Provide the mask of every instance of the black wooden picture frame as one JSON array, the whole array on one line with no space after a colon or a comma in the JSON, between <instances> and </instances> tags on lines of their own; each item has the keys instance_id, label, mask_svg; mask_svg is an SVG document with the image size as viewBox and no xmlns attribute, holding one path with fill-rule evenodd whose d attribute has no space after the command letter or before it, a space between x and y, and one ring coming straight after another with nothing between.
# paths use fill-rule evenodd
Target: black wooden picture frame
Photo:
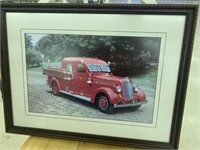
<instances>
[{"instance_id":1,"label":"black wooden picture frame","mask_svg":"<svg viewBox=\"0 0 200 150\"><path fill-rule=\"evenodd\" d=\"M6 128L6 132L11 133L62 138L85 141L111 144L145 148L178 148L186 94L191 59L197 18L198 9L198 5L129 5L107 4L94 5L82 4L78 5L68 4L13 4L3 3L1 6L1 57L2 91ZM94 35L98 32L107 35L107 33L120 36L136 36L143 37L160 36L162 40L161 45L159 61L158 63L160 74L158 73L156 92L158 98L153 103L153 116L151 122L147 123L141 122L131 122L98 118L93 119L79 116L81 119L74 119L74 116L61 116L53 114L44 114L32 112L30 113L28 108L28 93L26 61L24 39L25 35L31 30L33 34L64 34L59 31L65 32L64 27L59 25L66 19L66 28L74 33L79 32L88 35ZM91 25L83 20L89 18L91 24L96 21L94 18L99 19L102 25L97 24ZM162 126L162 122L165 122L164 116L168 117L167 126ZM79 19L81 20L80 25L90 26L83 28L76 25ZM166 72L172 69L173 77L166 75ZM31 16L33 19L33 25L29 24ZM157 26L152 28L152 22L156 22ZM180 23L181 29L179 30L176 23ZM159 133L161 128L167 132ZM48 25L49 20L53 22L52 25ZM159 140L159 136L163 136L163 140ZM170 39L174 36L177 41ZM73 15L77 16L77 18L70 17ZM165 101L168 97L172 100ZM170 62L173 65L165 65ZM152 132L152 138L148 135ZM169 87L164 84L169 83ZM108 23L104 22L107 18ZM172 86L171 90L167 89ZM177 29L177 33L173 32ZM169 109L169 116L167 112ZM114 23L112 24L112 18ZM68 18L64 17L71 16Z\"/></svg>"}]
</instances>

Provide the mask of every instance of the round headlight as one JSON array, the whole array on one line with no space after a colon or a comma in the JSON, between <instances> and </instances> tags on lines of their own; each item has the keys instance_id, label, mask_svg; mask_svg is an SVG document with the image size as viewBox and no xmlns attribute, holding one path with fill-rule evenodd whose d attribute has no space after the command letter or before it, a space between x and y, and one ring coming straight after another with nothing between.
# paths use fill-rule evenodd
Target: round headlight
<instances>
[{"instance_id":1,"label":"round headlight","mask_svg":"<svg viewBox=\"0 0 200 150\"><path fill-rule=\"evenodd\" d=\"M121 87L120 86L116 86L116 88L117 92L121 92Z\"/></svg>"}]
</instances>

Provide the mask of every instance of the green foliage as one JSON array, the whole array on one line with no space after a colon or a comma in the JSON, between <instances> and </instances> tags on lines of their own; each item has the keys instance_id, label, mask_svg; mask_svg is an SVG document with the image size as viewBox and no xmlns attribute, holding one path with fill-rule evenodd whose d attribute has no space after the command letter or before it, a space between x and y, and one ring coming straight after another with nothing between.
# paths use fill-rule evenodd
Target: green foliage
<instances>
[{"instance_id":1,"label":"green foliage","mask_svg":"<svg viewBox=\"0 0 200 150\"><path fill-rule=\"evenodd\" d=\"M29 49L33 48L32 41L32 39L30 35L26 34L25 35L25 48L26 50Z\"/></svg>"},{"instance_id":2,"label":"green foliage","mask_svg":"<svg viewBox=\"0 0 200 150\"><path fill-rule=\"evenodd\" d=\"M29 67L40 66L42 62L42 56L41 52L37 51L34 49L27 49L26 52L26 59L27 67Z\"/></svg>"},{"instance_id":3,"label":"green foliage","mask_svg":"<svg viewBox=\"0 0 200 150\"><path fill-rule=\"evenodd\" d=\"M40 66L40 65L42 62L42 56L41 52L37 51L33 48L32 39L30 35L26 34L25 37L25 43L26 55L26 59L27 67Z\"/></svg>"},{"instance_id":4,"label":"green foliage","mask_svg":"<svg viewBox=\"0 0 200 150\"><path fill-rule=\"evenodd\" d=\"M66 57L93 57L102 59L106 61L111 61L111 68L114 74L121 75L134 74L139 71L147 70L152 62L158 63L160 46L161 38L153 37L135 37L113 36L107 36L85 35L75 35L53 34L48 34L42 38L38 41L35 47L36 50L41 52L44 56L46 60L55 61L59 61Z\"/></svg>"}]
</instances>

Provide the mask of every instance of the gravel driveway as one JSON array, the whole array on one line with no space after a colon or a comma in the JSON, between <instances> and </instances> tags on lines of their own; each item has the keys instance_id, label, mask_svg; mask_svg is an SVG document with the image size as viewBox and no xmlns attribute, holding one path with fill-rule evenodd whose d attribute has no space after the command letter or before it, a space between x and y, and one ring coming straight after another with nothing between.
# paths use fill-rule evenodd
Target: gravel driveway
<instances>
[{"instance_id":1,"label":"gravel driveway","mask_svg":"<svg viewBox=\"0 0 200 150\"><path fill-rule=\"evenodd\" d=\"M142 106L139 110L135 111L133 111L131 107L129 108L121 108L115 109L113 113L109 114L105 114L101 112L97 109L95 105L90 103L64 94L60 94L59 96L54 96L52 93L50 88L46 85L46 81L47 77L41 74L43 73L39 72L33 71L28 71L28 91L29 101L28 103L29 111L32 112L47 114L59 115L72 116L92 118L115 120L134 122L151 123L153 118L153 111L154 97L155 89L148 87L144 86L140 88L143 89L147 97L148 101L148 103Z\"/></svg>"}]
</instances>

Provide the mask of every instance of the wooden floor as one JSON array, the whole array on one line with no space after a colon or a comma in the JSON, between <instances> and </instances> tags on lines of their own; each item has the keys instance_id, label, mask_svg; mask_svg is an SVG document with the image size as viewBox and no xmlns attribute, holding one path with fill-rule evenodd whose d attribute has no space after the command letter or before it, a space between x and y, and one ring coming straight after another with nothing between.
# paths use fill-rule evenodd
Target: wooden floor
<instances>
[{"instance_id":1,"label":"wooden floor","mask_svg":"<svg viewBox=\"0 0 200 150\"><path fill-rule=\"evenodd\" d=\"M136 150L136 149L128 147L115 146L111 145L100 144L96 143L82 142L66 140L54 139L38 137L30 137L22 147L21 150L30 150L31 148L34 149L51 150L87 150L108 150L106 149L113 150Z\"/></svg>"}]
</instances>

